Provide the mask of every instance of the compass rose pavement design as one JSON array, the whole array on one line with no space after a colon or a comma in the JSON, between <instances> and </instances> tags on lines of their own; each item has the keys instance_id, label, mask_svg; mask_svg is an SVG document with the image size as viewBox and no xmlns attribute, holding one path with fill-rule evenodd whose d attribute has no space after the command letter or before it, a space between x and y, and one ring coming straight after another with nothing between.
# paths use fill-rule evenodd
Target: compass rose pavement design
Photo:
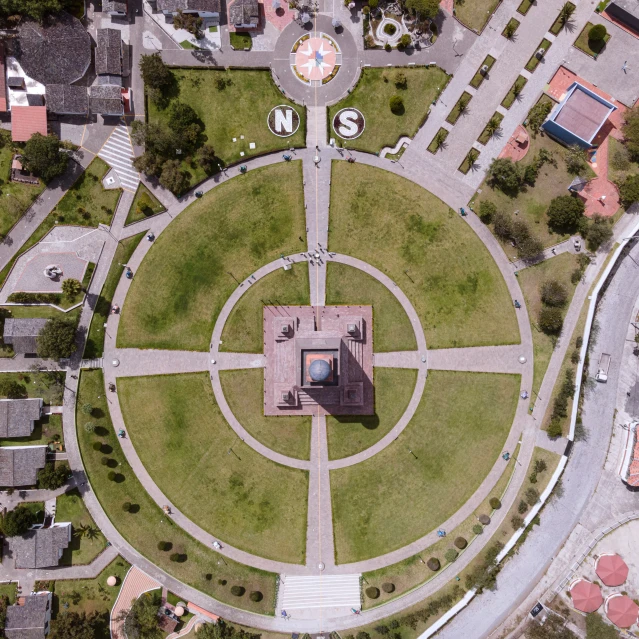
<instances>
[{"instance_id":1,"label":"compass rose pavement design","mask_svg":"<svg viewBox=\"0 0 639 639\"><path fill-rule=\"evenodd\" d=\"M337 52L334 46L327 39L320 37L311 37L300 45L295 54L295 66L298 72L309 82L320 81L329 76L335 67L337 59Z\"/></svg>"}]
</instances>

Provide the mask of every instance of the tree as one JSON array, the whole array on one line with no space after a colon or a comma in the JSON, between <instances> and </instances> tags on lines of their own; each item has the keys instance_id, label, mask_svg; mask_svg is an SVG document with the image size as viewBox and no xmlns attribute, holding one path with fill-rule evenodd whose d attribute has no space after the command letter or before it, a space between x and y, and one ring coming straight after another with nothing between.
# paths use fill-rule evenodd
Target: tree
<instances>
[{"instance_id":1,"label":"tree","mask_svg":"<svg viewBox=\"0 0 639 639\"><path fill-rule=\"evenodd\" d=\"M0 395L6 397L10 399L15 399L26 398L28 394L27 393L25 386L21 384L16 381L12 381L4 379L0 381Z\"/></svg>"},{"instance_id":2,"label":"tree","mask_svg":"<svg viewBox=\"0 0 639 639\"><path fill-rule=\"evenodd\" d=\"M627 149L633 159L639 159L639 106L635 106L635 107L625 112L624 123L622 126L622 131Z\"/></svg>"},{"instance_id":3,"label":"tree","mask_svg":"<svg viewBox=\"0 0 639 639\"><path fill-rule=\"evenodd\" d=\"M38 349L38 356L45 358L57 359L69 357L75 352L76 348L75 338L76 332L76 325L75 321L68 319L49 319L40 333L37 339Z\"/></svg>"},{"instance_id":4,"label":"tree","mask_svg":"<svg viewBox=\"0 0 639 639\"><path fill-rule=\"evenodd\" d=\"M406 90L408 84L406 75L403 71L399 70L395 73L394 82L397 89Z\"/></svg>"},{"instance_id":5,"label":"tree","mask_svg":"<svg viewBox=\"0 0 639 639\"><path fill-rule=\"evenodd\" d=\"M628 175L619 188L620 198L623 205L626 209L639 200L639 175Z\"/></svg>"},{"instance_id":6,"label":"tree","mask_svg":"<svg viewBox=\"0 0 639 639\"><path fill-rule=\"evenodd\" d=\"M539 500L540 495L538 490L533 487L529 487L525 493L525 500L530 506L534 506Z\"/></svg>"},{"instance_id":7,"label":"tree","mask_svg":"<svg viewBox=\"0 0 639 639\"><path fill-rule=\"evenodd\" d=\"M188 187L189 183L188 175L180 169L180 162L176 160L167 160L163 165L161 174L159 180L161 185L170 190L175 194L179 195L185 191Z\"/></svg>"},{"instance_id":8,"label":"tree","mask_svg":"<svg viewBox=\"0 0 639 639\"><path fill-rule=\"evenodd\" d=\"M550 423L547 428L547 436L552 439L554 439L561 436L563 431L562 430L561 422L556 419L550 421Z\"/></svg>"},{"instance_id":9,"label":"tree","mask_svg":"<svg viewBox=\"0 0 639 639\"><path fill-rule=\"evenodd\" d=\"M74 299L82 290L82 284L76 279L70 278L63 281L62 286L62 291L65 297L69 299Z\"/></svg>"},{"instance_id":10,"label":"tree","mask_svg":"<svg viewBox=\"0 0 639 639\"><path fill-rule=\"evenodd\" d=\"M512 229L513 225L511 216L500 211L493 214L493 226L495 234L502 240L509 240L512 236Z\"/></svg>"},{"instance_id":11,"label":"tree","mask_svg":"<svg viewBox=\"0 0 639 639\"><path fill-rule=\"evenodd\" d=\"M545 307L541 309L539 316L539 326L543 332L551 335L555 335L560 333L563 327L563 317L560 309L553 307Z\"/></svg>"},{"instance_id":12,"label":"tree","mask_svg":"<svg viewBox=\"0 0 639 639\"><path fill-rule=\"evenodd\" d=\"M44 137L41 133L34 133L26 143L23 152L23 157L22 162L25 168L29 170L39 177L46 183L65 172L68 162L68 158L67 154L60 150L60 142L57 136L52 134Z\"/></svg>"},{"instance_id":13,"label":"tree","mask_svg":"<svg viewBox=\"0 0 639 639\"><path fill-rule=\"evenodd\" d=\"M567 1L563 5L559 15L562 26L565 26L570 19L574 12L576 7L573 3Z\"/></svg>"},{"instance_id":14,"label":"tree","mask_svg":"<svg viewBox=\"0 0 639 639\"><path fill-rule=\"evenodd\" d=\"M99 634L98 629L98 625L101 619L99 614L95 612L88 616L84 612L82 613L64 611L58 614L52 624L49 639L92 639Z\"/></svg>"},{"instance_id":15,"label":"tree","mask_svg":"<svg viewBox=\"0 0 639 639\"><path fill-rule=\"evenodd\" d=\"M204 170L208 174L212 174L218 165L219 161L215 154L214 148L208 144L204 144L196 151L196 159L198 163Z\"/></svg>"},{"instance_id":16,"label":"tree","mask_svg":"<svg viewBox=\"0 0 639 639\"><path fill-rule=\"evenodd\" d=\"M595 252L599 247L609 241L613 235L612 226L608 219L598 214L595 214L587 228L586 233L586 237L588 249Z\"/></svg>"},{"instance_id":17,"label":"tree","mask_svg":"<svg viewBox=\"0 0 639 639\"><path fill-rule=\"evenodd\" d=\"M161 639L164 635L158 624L158 614L160 603L159 595L152 593L144 593L135 601L129 611L123 611L124 621L124 630L129 639Z\"/></svg>"},{"instance_id":18,"label":"tree","mask_svg":"<svg viewBox=\"0 0 639 639\"><path fill-rule=\"evenodd\" d=\"M179 139L181 147L193 148L196 144L202 128L198 123L200 118L191 106L182 102L176 101L171 104L169 111L169 126L174 135Z\"/></svg>"},{"instance_id":19,"label":"tree","mask_svg":"<svg viewBox=\"0 0 639 639\"><path fill-rule=\"evenodd\" d=\"M504 34L507 39L510 40L514 35L518 26L514 23L509 21L504 30Z\"/></svg>"},{"instance_id":20,"label":"tree","mask_svg":"<svg viewBox=\"0 0 639 639\"><path fill-rule=\"evenodd\" d=\"M588 33L588 39L592 41L598 42L603 41L607 34L606 26L602 24L597 24L592 26Z\"/></svg>"},{"instance_id":21,"label":"tree","mask_svg":"<svg viewBox=\"0 0 639 639\"><path fill-rule=\"evenodd\" d=\"M56 466L52 463L47 463L43 469L38 472L38 485L40 489L55 490L65 484L70 473L70 467L66 464Z\"/></svg>"},{"instance_id":22,"label":"tree","mask_svg":"<svg viewBox=\"0 0 639 639\"><path fill-rule=\"evenodd\" d=\"M527 639L578 639L564 624L566 622L560 617L551 612L542 626L536 621L531 622L524 632Z\"/></svg>"},{"instance_id":23,"label":"tree","mask_svg":"<svg viewBox=\"0 0 639 639\"><path fill-rule=\"evenodd\" d=\"M200 17L190 13L184 14L180 8L177 12L173 19L173 25L175 29L184 29L199 39L202 35L201 28L203 21Z\"/></svg>"},{"instance_id":24,"label":"tree","mask_svg":"<svg viewBox=\"0 0 639 639\"><path fill-rule=\"evenodd\" d=\"M496 212L497 212L496 205L492 202L488 200L484 200L480 202L479 211L479 216L482 222L486 224L491 223Z\"/></svg>"},{"instance_id":25,"label":"tree","mask_svg":"<svg viewBox=\"0 0 639 639\"><path fill-rule=\"evenodd\" d=\"M174 80L173 74L169 67L165 65L159 52L149 55L142 55L139 61L139 68L146 88L156 89L159 92L168 88Z\"/></svg>"},{"instance_id":26,"label":"tree","mask_svg":"<svg viewBox=\"0 0 639 639\"><path fill-rule=\"evenodd\" d=\"M406 0L406 7L410 10L418 14L422 20L429 20L436 17L439 11L439 4L438 0Z\"/></svg>"},{"instance_id":27,"label":"tree","mask_svg":"<svg viewBox=\"0 0 639 639\"><path fill-rule=\"evenodd\" d=\"M586 625L587 639L618 639L619 635L615 628L604 621L601 616L596 613L591 613L586 616Z\"/></svg>"},{"instance_id":28,"label":"tree","mask_svg":"<svg viewBox=\"0 0 639 639\"><path fill-rule=\"evenodd\" d=\"M153 212L152 209L152 203L151 199L149 195L146 191L143 191L137 202L136 211L139 214L147 215Z\"/></svg>"},{"instance_id":29,"label":"tree","mask_svg":"<svg viewBox=\"0 0 639 639\"><path fill-rule=\"evenodd\" d=\"M568 297L568 293L566 287L561 283L554 279L544 281L541 287L541 296L542 302L550 306L564 306Z\"/></svg>"},{"instance_id":30,"label":"tree","mask_svg":"<svg viewBox=\"0 0 639 639\"><path fill-rule=\"evenodd\" d=\"M571 145L566 151L564 156L567 172L573 175L578 175L587 169L587 158L585 150L577 145Z\"/></svg>"},{"instance_id":31,"label":"tree","mask_svg":"<svg viewBox=\"0 0 639 639\"><path fill-rule=\"evenodd\" d=\"M533 106L528 115L528 129L535 135L540 131L541 126L545 121L552 108L553 104L550 100L546 102L539 102L534 106Z\"/></svg>"},{"instance_id":32,"label":"tree","mask_svg":"<svg viewBox=\"0 0 639 639\"><path fill-rule=\"evenodd\" d=\"M403 98L398 95L392 95L389 101L390 111L397 115L403 113L404 109L404 105Z\"/></svg>"},{"instance_id":33,"label":"tree","mask_svg":"<svg viewBox=\"0 0 639 639\"><path fill-rule=\"evenodd\" d=\"M92 414L94 409L93 405L89 403L84 403L86 404L83 404L81 409L84 414L86 415L90 415Z\"/></svg>"},{"instance_id":34,"label":"tree","mask_svg":"<svg viewBox=\"0 0 639 639\"><path fill-rule=\"evenodd\" d=\"M35 522L35 516L33 512L22 505L18 505L14 510L8 512L2 520L0 528L6 537L13 537L23 535Z\"/></svg>"},{"instance_id":35,"label":"tree","mask_svg":"<svg viewBox=\"0 0 639 639\"><path fill-rule=\"evenodd\" d=\"M0 16L7 18L12 22L11 18L16 16L30 18L40 22L48 15L58 13L64 9L70 7L72 4L71 0L0 0Z\"/></svg>"},{"instance_id":36,"label":"tree","mask_svg":"<svg viewBox=\"0 0 639 639\"><path fill-rule=\"evenodd\" d=\"M486 126L486 129L488 132L491 138L500 127L500 121L496 116L492 116L489 120Z\"/></svg>"},{"instance_id":37,"label":"tree","mask_svg":"<svg viewBox=\"0 0 639 639\"><path fill-rule=\"evenodd\" d=\"M550 204L547 213L549 224L553 227L567 231L576 229L583 216L585 206L582 200L578 197L570 195L563 195L553 199Z\"/></svg>"},{"instance_id":38,"label":"tree","mask_svg":"<svg viewBox=\"0 0 639 639\"><path fill-rule=\"evenodd\" d=\"M218 619L217 623L205 623L200 629L197 634L197 639L259 639L261 635L249 633L243 630L238 631L235 627L229 624L222 619ZM371 639L367 633L362 633L367 636L362 639Z\"/></svg>"},{"instance_id":39,"label":"tree","mask_svg":"<svg viewBox=\"0 0 639 639\"><path fill-rule=\"evenodd\" d=\"M411 35L406 33L401 36L398 42L398 48L400 49L404 49L411 45L412 41Z\"/></svg>"},{"instance_id":40,"label":"tree","mask_svg":"<svg viewBox=\"0 0 639 639\"><path fill-rule=\"evenodd\" d=\"M510 158L496 158L491 163L488 169L488 178L491 185L499 189L509 196L514 197L518 194L521 184L521 177L519 167Z\"/></svg>"}]
</instances>

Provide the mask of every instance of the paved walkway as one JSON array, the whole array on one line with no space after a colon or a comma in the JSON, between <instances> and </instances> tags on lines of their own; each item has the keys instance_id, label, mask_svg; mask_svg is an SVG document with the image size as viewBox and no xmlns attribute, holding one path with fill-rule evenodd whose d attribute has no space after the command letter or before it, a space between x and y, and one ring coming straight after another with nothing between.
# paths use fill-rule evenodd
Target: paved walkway
<instances>
[{"instance_id":1,"label":"paved walkway","mask_svg":"<svg viewBox=\"0 0 639 639\"><path fill-rule=\"evenodd\" d=\"M124 622L123 615L130 609L132 605L143 593L160 588L161 584L135 566L132 566L126 575L115 603L110 615L110 625L111 637L114 639L128 639L124 629Z\"/></svg>"},{"instance_id":2,"label":"paved walkway","mask_svg":"<svg viewBox=\"0 0 639 639\"><path fill-rule=\"evenodd\" d=\"M123 121L114 128L107 141L97 155L113 168L118 177L122 187L131 191L135 192L140 181L140 176L133 166L132 162L134 158L133 148L128 128Z\"/></svg>"}]
</instances>

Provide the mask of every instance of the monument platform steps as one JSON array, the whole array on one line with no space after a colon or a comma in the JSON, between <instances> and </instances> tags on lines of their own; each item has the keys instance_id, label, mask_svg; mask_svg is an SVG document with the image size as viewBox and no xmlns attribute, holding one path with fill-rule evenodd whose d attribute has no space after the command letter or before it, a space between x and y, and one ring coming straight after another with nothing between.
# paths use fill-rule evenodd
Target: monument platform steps
<instances>
[{"instance_id":1,"label":"monument platform steps","mask_svg":"<svg viewBox=\"0 0 639 639\"><path fill-rule=\"evenodd\" d=\"M339 405L340 401L340 391L338 387L328 389L324 387L321 391L321 405ZM302 389L300 389L298 393L300 404L305 405L317 405L318 403L317 399L313 395L313 391L308 392Z\"/></svg>"}]
</instances>

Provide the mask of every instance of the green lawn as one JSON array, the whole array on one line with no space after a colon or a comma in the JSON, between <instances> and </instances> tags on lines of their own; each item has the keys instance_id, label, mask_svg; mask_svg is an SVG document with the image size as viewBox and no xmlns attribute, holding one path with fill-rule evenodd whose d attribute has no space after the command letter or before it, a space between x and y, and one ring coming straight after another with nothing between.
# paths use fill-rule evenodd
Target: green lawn
<instances>
[{"instance_id":1,"label":"green lawn","mask_svg":"<svg viewBox=\"0 0 639 639\"><path fill-rule=\"evenodd\" d=\"M334 130L332 124L333 118L338 111L347 107L354 107L360 110L364 116L366 127L362 135L354 140L347 140L344 144L349 148L374 153L378 152L384 147L394 147L401 136L413 137L426 118L431 104L445 88L450 78L440 67L413 67L397 69L364 68L357 85L348 96L328 109L330 137L335 136L337 141L342 141ZM399 116L390 111L389 100L394 95L400 95L404 102L405 112ZM407 80L406 90L397 88L395 82L398 73L403 73Z\"/></svg>"},{"instance_id":2,"label":"green lawn","mask_svg":"<svg viewBox=\"0 0 639 639\"><path fill-rule=\"evenodd\" d=\"M533 0L522 0L516 11L525 16L533 5Z\"/></svg>"},{"instance_id":3,"label":"green lawn","mask_svg":"<svg viewBox=\"0 0 639 639\"><path fill-rule=\"evenodd\" d=\"M449 133L447 129L440 127L440 128L427 148L428 151L435 154L441 149L445 148L445 141Z\"/></svg>"},{"instance_id":4,"label":"green lawn","mask_svg":"<svg viewBox=\"0 0 639 639\"><path fill-rule=\"evenodd\" d=\"M104 345L104 325L107 321L111 308L112 300L124 269L122 265L127 263L144 236L146 231L120 241L117 248L104 284L95 306L84 351L84 357L89 359L102 356Z\"/></svg>"},{"instance_id":5,"label":"green lawn","mask_svg":"<svg viewBox=\"0 0 639 639\"><path fill-rule=\"evenodd\" d=\"M480 0L476 1L470 0L456 0L454 4L455 15L459 21L472 30L479 32L484 28L491 16L499 4L499 0Z\"/></svg>"},{"instance_id":6,"label":"green lawn","mask_svg":"<svg viewBox=\"0 0 639 639\"><path fill-rule=\"evenodd\" d=\"M477 89L480 87L483 82L487 77L490 70L496 61L494 57L488 54L477 71L475 75L471 80L470 85ZM486 74L482 73L481 69L485 66L489 67Z\"/></svg>"},{"instance_id":7,"label":"green lawn","mask_svg":"<svg viewBox=\"0 0 639 639\"><path fill-rule=\"evenodd\" d=\"M110 225L121 191L120 189L104 189L101 181L110 168L102 159L96 157L82 174L78 178L59 203L52 214L60 224L65 224L85 226L97 226L99 222Z\"/></svg>"},{"instance_id":8,"label":"green lawn","mask_svg":"<svg viewBox=\"0 0 639 639\"><path fill-rule=\"evenodd\" d=\"M542 48L547 52L550 47L552 43L548 39L544 38L539 45L527 63L525 69L530 72L534 72L537 67L541 62L542 58L537 55L537 51Z\"/></svg>"},{"instance_id":9,"label":"green lawn","mask_svg":"<svg viewBox=\"0 0 639 639\"><path fill-rule=\"evenodd\" d=\"M527 82L527 79L523 76L520 75L516 80L504 99L501 101L501 106L507 109L509 109L515 101L515 100L519 98L523 89Z\"/></svg>"},{"instance_id":10,"label":"green lawn","mask_svg":"<svg viewBox=\"0 0 639 639\"><path fill-rule=\"evenodd\" d=\"M44 415L41 419L35 422L34 429L29 437L6 439L0 439L0 446L22 446L47 445L53 441L64 443L64 435L62 425L62 417L60 414Z\"/></svg>"},{"instance_id":11,"label":"green lawn","mask_svg":"<svg viewBox=\"0 0 639 639\"><path fill-rule=\"evenodd\" d=\"M506 37L508 40L507 32L509 25L512 25L513 31L512 35L510 36L511 40L514 36L520 23L516 18L511 18L508 23L507 25L502 32L502 36ZM529 0L524 0L525 3Z\"/></svg>"},{"instance_id":12,"label":"green lawn","mask_svg":"<svg viewBox=\"0 0 639 639\"><path fill-rule=\"evenodd\" d=\"M590 39L588 35L589 31L594 26L592 22L588 22L575 41L574 46L592 57L596 58L604 49L611 37L611 33L607 33L603 40L595 41Z\"/></svg>"},{"instance_id":13,"label":"green lawn","mask_svg":"<svg viewBox=\"0 0 639 639\"><path fill-rule=\"evenodd\" d=\"M304 107L294 104L282 95L273 82L269 71L236 69L227 71L214 69L187 69L182 68L172 70L177 81L177 97L173 99L190 105L200 117L204 126L204 134L220 159L228 165L256 155L305 145L306 124ZM289 105L294 107L300 117L300 124L296 134L283 138L271 133L266 123L268 115L272 108L279 105ZM149 122L167 122L169 109L159 110L153 102L149 100L148 111ZM208 177L198 164L189 165L184 162L183 167L191 172L191 185L195 184ZM227 79L226 87L221 90L217 88L217 79ZM256 149L249 149L250 143L256 143ZM245 154L242 158L240 152Z\"/></svg>"},{"instance_id":14,"label":"green lawn","mask_svg":"<svg viewBox=\"0 0 639 639\"><path fill-rule=\"evenodd\" d=\"M382 284L374 278L361 270L340 263L331 262L327 264L326 305L364 305L373 307L373 352L387 352L418 349L413 328L407 315L397 298Z\"/></svg>"},{"instance_id":15,"label":"green lawn","mask_svg":"<svg viewBox=\"0 0 639 639\"><path fill-rule=\"evenodd\" d=\"M220 377L224 395L232 411L244 428L260 442L271 449L282 454L307 461L310 457L311 416L264 416L264 369L248 369L221 372Z\"/></svg>"},{"instance_id":16,"label":"green lawn","mask_svg":"<svg viewBox=\"0 0 639 639\"><path fill-rule=\"evenodd\" d=\"M0 373L0 382L5 381L16 382L22 386L22 392L21 397L26 398L43 398L44 404L53 405L62 405L62 398L64 387L64 372L58 373L30 372L22 372L18 373ZM7 396L0 394L0 399Z\"/></svg>"},{"instance_id":17,"label":"green lawn","mask_svg":"<svg viewBox=\"0 0 639 639\"><path fill-rule=\"evenodd\" d=\"M68 548L64 550L60 564L66 566L90 564L96 556L100 554L106 546L106 540L95 524L85 505L78 489L74 489L56 498L56 522L71 522L73 527L73 536ZM82 527L88 527L87 533L81 535Z\"/></svg>"},{"instance_id":18,"label":"green lawn","mask_svg":"<svg viewBox=\"0 0 639 639\"><path fill-rule=\"evenodd\" d=\"M118 391L129 435L143 463L162 491L185 515L225 542L252 553L280 561L304 563L307 515L308 477L306 472L278 465L262 456L240 440L224 419L215 401L208 373L120 379Z\"/></svg>"},{"instance_id":19,"label":"green lawn","mask_svg":"<svg viewBox=\"0 0 639 639\"><path fill-rule=\"evenodd\" d=\"M425 391L415 416L395 442L373 457L359 464L331 472L331 481L336 559L340 563L359 561L392 551L416 540L443 522L468 500L484 479L501 452L512 423L517 403L520 378L514 375L430 371Z\"/></svg>"},{"instance_id":20,"label":"green lawn","mask_svg":"<svg viewBox=\"0 0 639 639\"><path fill-rule=\"evenodd\" d=\"M386 435L397 423L406 409L413 393L417 377L417 371L408 369L375 368L374 373L375 414L371 416L328 416L326 420L329 452L329 459L339 459L353 455L370 447Z\"/></svg>"},{"instance_id":21,"label":"green lawn","mask_svg":"<svg viewBox=\"0 0 639 639\"><path fill-rule=\"evenodd\" d=\"M257 169L220 185L188 207L156 240L136 274L124 305L118 333L118 346L130 347L208 350L215 320L227 299L237 286L236 279L242 281L262 265L287 254L300 252L300 237L305 238L305 220L301 162L297 161Z\"/></svg>"},{"instance_id":22,"label":"green lawn","mask_svg":"<svg viewBox=\"0 0 639 639\"><path fill-rule=\"evenodd\" d=\"M468 113L468 104L472 101L472 96L469 92L464 91L460 97L447 117L446 121L453 125L454 125L459 118L463 113ZM465 103L466 110L462 111L462 107Z\"/></svg>"},{"instance_id":23,"label":"green lawn","mask_svg":"<svg viewBox=\"0 0 639 639\"><path fill-rule=\"evenodd\" d=\"M143 183L140 183L137 190L133 201L125 222L125 226L142 219L146 219L152 216L165 211L165 207L160 202ZM151 202L151 206L145 210L141 211L137 210L139 201L144 192L148 196Z\"/></svg>"},{"instance_id":24,"label":"green lawn","mask_svg":"<svg viewBox=\"0 0 639 639\"><path fill-rule=\"evenodd\" d=\"M230 43L236 50L240 50L251 49L252 45L252 39L250 33L246 32L230 32Z\"/></svg>"},{"instance_id":25,"label":"green lawn","mask_svg":"<svg viewBox=\"0 0 639 639\"><path fill-rule=\"evenodd\" d=\"M221 338L221 351L262 353L264 338L264 305L293 306L310 305L309 273L308 264L304 261L296 264L289 270L278 269L250 286L233 309L225 325Z\"/></svg>"},{"instance_id":26,"label":"green lawn","mask_svg":"<svg viewBox=\"0 0 639 639\"><path fill-rule=\"evenodd\" d=\"M520 285L526 301L527 308L532 325L532 331L534 355L534 374L533 389L538 392L553 351L556 339L542 332L537 325L539 314L543 305L541 299L540 287L545 281L553 279L562 283L569 292L568 300L565 307L567 309L576 287L571 281L571 274L578 266L577 256L571 253L563 253L552 258L520 271L518 275Z\"/></svg>"},{"instance_id":27,"label":"green lawn","mask_svg":"<svg viewBox=\"0 0 639 639\"><path fill-rule=\"evenodd\" d=\"M622 183L629 175L639 174L639 163L630 160L630 157L625 149L624 144L613 137L609 135L608 140L609 147L608 154L608 176L610 180L618 184Z\"/></svg>"},{"instance_id":28,"label":"green lawn","mask_svg":"<svg viewBox=\"0 0 639 639\"><path fill-rule=\"evenodd\" d=\"M530 147L526 156L520 162L522 173L526 165L532 162L540 149L545 149L553 154L557 167L547 162L540 170L534 186L529 186L514 198L505 195L501 190L491 187L485 180L481 186L481 193L476 195L471 202L472 210L479 212L479 203L483 200L490 200L496 205L497 210L514 215L518 210L518 217L529 223L531 230L542 242L545 247L551 246L564 240L569 236L553 233L548 226L547 209L552 199L567 193L567 188L574 177L567 172L564 158L566 149L546 135L540 134L530 138ZM502 243L502 248L511 259L517 256L516 249L509 243Z\"/></svg>"},{"instance_id":29,"label":"green lawn","mask_svg":"<svg viewBox=\"0 0 639 639\"><path fill-rule=\"evenodd\" d=\"M17 583L2 583L0 586L0 596L4 596L8 597L10 605L14 603L16 599L17 587Z\"/></svg>"},{"instance_id":30,"label":"green lawn","mask_svg":"<svg viewBox=\"0 0 639 639\"><path fill-rule=\"evenodd\" d=\"M427 191L403 178L382 170L355 163L334 162L332 170L330 250L352 255L370 263L392 278L410 299L421 321L429 348L439 348L518 343L519 335L515 313L503 278L485 246L460 216Z\"/></svg>"},{"instance_id":31,"label":"green lawn","mask_svg":"<svg viewBox=\"0 0 639 639\"><path fill-rule=\"evenodd\" d=\"M478 138L478 142L485 145L491 138L494 133L491 133L488 123ZM494 118L498 123L498 128L499 128L504 116L500 113L497 110L493 115L491 119Z\"/></svg>"},{"instance_id":32,"label":"green lawn","mask_svg":"<svg viewBox=\"0 0 639 639\"><path fill-rule=\"evenodd\" d=\"M24 184L10 181L12 159L14 154L14 149L8 135L0 137L0 175L0 236L6 235L44 188L42 181L37 185Z\"/></svg>"},{"instance_id":33,"label":"green lawn","mask_svg":"<svg viewBox=\"0 0 639 639\"><path fill-rule=\"evenodd\" d=\"M572 21L572 17L567 21L562 20L561 11L553 24L549 30L553 35L558 35L561 30L566 26L566 24ZM571 2L566 2L565 4L570 6L573 10L576 9L576 5Z\"/></svg>"},{"instance_id":34,"label":"green lawn","mask_svg":"<svg viewBox=\"0 0 639 639\"><path fill-rule=\"evenodd\" d=\"M56 580L53 587L54 592L52 629L55 630L55 617L62 612L73 612L90 614L94 612L100 614L100 622L94 639L110 639L109 620L109 614L119 593L123 581L130 567L129 563L119 556L95 578L72 580ZM107 585L108 576L115 576L118 580L117 585L113 587Z\"/></svg>"},{"instance_id":35,"label":"green lawn","mask_svg":"<svg viewBox=\"0 0 639 639\"><path fill-rule=\"evenodd\" d=\"M78 407L90 402L96 409L91 419L99 426L92 435L79 427L77 433L85 470L99 501L115 526L130 544L145 557L178 579L225 603L263 614L274 614L276 575L240 564L227 558L221 561L221 556L212 549L197 542L169 519L145 491L124 456L109 416L102 370L82 370L77 401ZM187 556L185 562L173 562L169 561L170 552L160 551L157 546L160 541L168 541L173 544L173 551ZM110 481L108 477L109 467L101 465L101 459L106 455L117 464L117 481ZM247 593L242 599L232 595L229 588L236 584L246 587ZM247 595L253 590L261 591L265 597L261 602L251 602ZM136 505L136 512L124 512L121 505L126 501ZM94 451L92 446L97 440L103 444L102 450ZM77 415L78 422L82 424L83 416ZM241 456L243 449L235 447ZM127 389L125 382L119 389ZM218 580L226 580L223 586ZM212 446L216 442L206 442ZM170 457L163 453L162 458Z\"/></svg>"}]
</instances>

